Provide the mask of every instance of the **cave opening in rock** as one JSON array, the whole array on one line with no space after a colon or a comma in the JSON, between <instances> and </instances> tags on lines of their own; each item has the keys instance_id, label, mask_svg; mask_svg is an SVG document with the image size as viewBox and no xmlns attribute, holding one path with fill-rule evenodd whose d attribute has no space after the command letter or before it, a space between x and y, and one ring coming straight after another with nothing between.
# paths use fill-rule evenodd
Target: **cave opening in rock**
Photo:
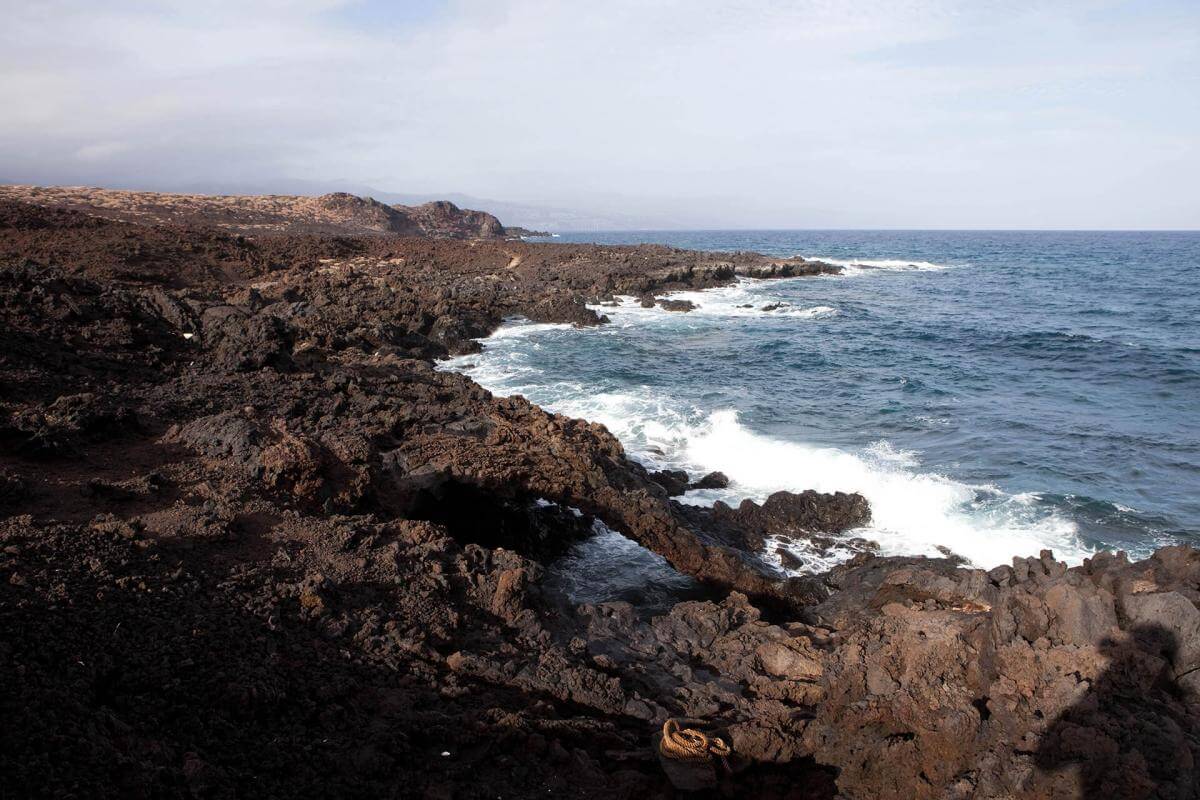
<instances>
[{"instance_id":1,"label":"cave opening in rock","mask_svg":"<svg viewBox=\"0 0 1200 800\"><path fill-rule=\"evenodd\" d=\"M563 555L572 544L592 534L591 518L553 504L542 502L530 495L502 495L463 481L449 480L419 493L408 514L410 518L430 521L443 525L451 536L463 544L472 543L490 548L503 547L547 564Z\"/></svg>"},{"instance_id":2,"label":"cave opening in rock","mask_svg":"<svg viewBox=\"0 0 1200 800\"><path fill-rule=\"evenodd\" d=\"M990 709L988 707L988 702L989 698L985 697L973 699L972 704L977 710L980 716L981 721L987 721L991 715Z\"/></svg>"},{"instance_id":3,"label":"cave opening in rock","mask_svg":"<svg viewBox=\"0 0 1200 800\"><path fill-rule=\"evenodd\" d=\"M474 543L488 548L503 547L538 561L547 567L544 585L552 598L569 606L581 603L628 602L643 616L665 613L677 602L692 600L721 600L725 593L676 571L664 558L592 517L575 509L528 494L503 495L466 482L451 479L432 482L418 493L405 516L442 524L459 543Z\"/></svg>"},{"instance_id":4,"label":"cave opening in rock","mask_svg":"<svg viewBox=\"0 0 1200 800\"><path fill-rule=\"evenodd\" d=\"M724 593L676 570L666 559L596 520L592 522L593 535L572 544L563 556L549 564L544 585L550 593L572 604L583 603L628 602L644 617L667 612L676 603L691 600L721 600Z\"/></svg>"}]
</instances>

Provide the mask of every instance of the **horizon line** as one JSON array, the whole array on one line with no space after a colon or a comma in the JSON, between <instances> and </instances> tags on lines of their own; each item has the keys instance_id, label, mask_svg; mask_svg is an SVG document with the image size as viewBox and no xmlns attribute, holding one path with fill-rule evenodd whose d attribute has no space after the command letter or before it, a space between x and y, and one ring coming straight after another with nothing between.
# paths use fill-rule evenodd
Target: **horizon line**
<instances>
[{"instance_id":1,"label":"horizon line","mask_svg":"<svg viewBox=\"0 0 1200 800\"><path fill-rule=\"evenodd\" d=\"M822 227L766 228L719 227L689 228L604 228L569 230L565 229L549 231L554 234L633 233L793 233L816 232L867 232L968 233L1182 233L1191 234L1200 233L1200 227L1194 228L1001 228L949 227L945 228L897 227ZM542 236L530 236L526 238L549 238ZM515 224L507 227L526 227Z\"/></svg>"}]
</instances>

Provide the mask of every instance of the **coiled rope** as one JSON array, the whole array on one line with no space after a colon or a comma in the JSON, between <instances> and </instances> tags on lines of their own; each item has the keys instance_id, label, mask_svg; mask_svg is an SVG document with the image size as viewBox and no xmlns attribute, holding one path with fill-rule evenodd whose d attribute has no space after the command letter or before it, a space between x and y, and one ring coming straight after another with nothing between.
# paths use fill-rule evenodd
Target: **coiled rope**
<instances>
[{"instance_id":1,"label":"coiled rope","mask_svg":"<svg viewBox=\"0 0 1200 800\"><path fill-rule=\"evenodd\" d=\"M663 724L662 735L659 747L661 753L670 758L689 761L710 761L714 756L723 758L731 754L731 747L719 737L710 737L698 730L691 728L683 728L673 719L669 719Z\"/></svg>"}]
</instances>

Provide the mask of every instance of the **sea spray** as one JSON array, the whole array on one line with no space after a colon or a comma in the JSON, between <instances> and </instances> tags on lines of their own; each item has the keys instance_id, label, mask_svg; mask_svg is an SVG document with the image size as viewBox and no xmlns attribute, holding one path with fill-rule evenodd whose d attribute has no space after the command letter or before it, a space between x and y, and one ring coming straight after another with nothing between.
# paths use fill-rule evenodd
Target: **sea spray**
<instances>
[{"instance_id":1,"label":"sea spray","mask_svg":"<svg viewBox=\"0 0 1200 800\"><path fill-rule=\"evenodd\" d=\"M465 371L496 394L521 394L551 410L602 423L623 442L632 455L651 469L684 469L695 475L720 470L733 480L727 489L688 493L682 501L707 505L720 500L735 505L746 497L760 502L774 491L861 492L872 505L872 524L850 535L876 541L884 554L940 556L948 551L986 568L1007 561L1015 554L1036 555L1041 549L1052 548L1058 556L1075 564L1093 552L1079 543L1076 526L1069 520L1043 512L991 486L970 486L937 474L919 472L916 456L879 441L860 453L771 438L747 430L733 409L709 414L648 390L636 392L592 392L580 383L537 381L538 370L522 363L522 353L504 353L495 347L468 357L475 364ZM803 546L772 542L773 546L796 547L795 555L811 569L824 569L855 554L851 548L836 548L831 555L819 556Z\"/></svg>"},{"instance_id":2,"label":"sea spray","mask_svg":"<svg viewBox=\"0 0 1200 800\"><path fill-rule=\"evenodd\" d=\"M775 491L812 489L823 492L859 492L868 499L873 513L871 525L853 534L878 542L883 553L937 556L945 548L979 566L990 567L1007 561L1015 554L1035 555L1043 548L1052 548L1059 557L1076 563L1092 552L1079 546L1076 525L1055 515L1038 515L1016 499L991 486L970 486L935 473L919 472L914 454L896 452L882 442L860 454L770 438L751 432L739 422L736 410L714 412L700 430L687 440L685 460L702 470L721 469L736 483L730 489L760 500Z\"/></svg>"}]
</instances>

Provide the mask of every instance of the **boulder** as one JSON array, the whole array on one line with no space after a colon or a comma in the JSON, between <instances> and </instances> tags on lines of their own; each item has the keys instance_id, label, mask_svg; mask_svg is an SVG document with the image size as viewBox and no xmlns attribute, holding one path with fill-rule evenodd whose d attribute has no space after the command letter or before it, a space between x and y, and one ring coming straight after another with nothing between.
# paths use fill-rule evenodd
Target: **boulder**
<instances>
[{"instance_id":1,"label":"boulder","mask_svg":"<svg viewBox=\"0 0 1200 800\"><path fill-rule=\"evenodd\" d=\"M667 490L668 496L678 496L684 494L689 487L689 478L685 470L663 470L650 473L650 479Z\"/></svg>"},{"instance_id":2,"label":"boulder","mask_svg":"<svg viewBox=\"0 0 1200 800\"><path fill-rule=\"evenodd\" d=\"M723 472L715 471L706 474L700 479L689 484L688 489L693 490L723 489L728 487L730 483L729 479Z\"/></svg>"}]
</instances>

